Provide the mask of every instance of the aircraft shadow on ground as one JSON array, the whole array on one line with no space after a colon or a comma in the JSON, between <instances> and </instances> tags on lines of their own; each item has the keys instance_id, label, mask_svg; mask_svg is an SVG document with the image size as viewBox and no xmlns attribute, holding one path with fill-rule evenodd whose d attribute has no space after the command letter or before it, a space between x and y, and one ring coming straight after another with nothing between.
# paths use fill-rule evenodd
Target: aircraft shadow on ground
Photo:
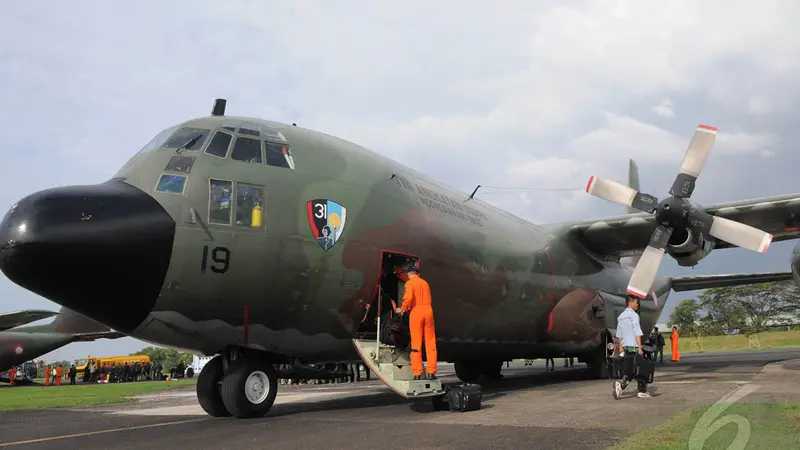
<instances>
[{"instance_id":1,"label":"aircraft shadow on ground","mask_svg":"<svg viewBox=\"0 0 800 450\"><path fill-rule=\"evenodd\" d=\"M356 396L347 398L327 399L287 404L276 404L269 413L267 417L282 417L311 412L363 409L367 408L408 404L411 411L422 414L434 412L431 398L408 400L404 399L386 388L386 392ZM482 386L482 401L498 399L514 391L538 387L558 388L569 389L568 383L583 381L591 379L587 370L579 368L572 368L567 370L558 370L553 372L525 373L514 373L499 379L481 379L476 382ZM483 404L481 409L490 409L493 405ZM457 382L449 382L445 377L444 384L460 384Z\"/></svg>"}]
</instances>

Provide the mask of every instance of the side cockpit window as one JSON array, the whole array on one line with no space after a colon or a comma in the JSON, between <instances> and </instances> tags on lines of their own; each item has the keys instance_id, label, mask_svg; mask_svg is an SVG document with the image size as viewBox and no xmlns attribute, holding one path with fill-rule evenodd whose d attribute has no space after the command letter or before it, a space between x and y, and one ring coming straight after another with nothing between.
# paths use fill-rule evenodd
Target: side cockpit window
<instances>
[{"instance_id":1,"label":"side cockpit window","mask_svg":"<svg viewBox=\"0 0 800 450\"><path fill-rule=\"evenodd\" d=\"M156 191L181 195L183 194L187 178L186 176L180 175L162 174L156 187Z\"/></svg>"},{"instance_id":2,"label":"side cockpit window","mask_svg":"<svg viewBox=\"0 0 800 450\"><path fill-rule=\"evenodd\" d=\"M266 163L271 166L286 168L294 170L295 167L290 148L287 144L268 141L264 141L266 152Z\"/></svg>"},{"instance_id":3,"label":"side cockpit window","mask_svg":"<svg viewBox=\"0 0 800 450\"><path fill-rule=\"evenodd\" d=\"M232 218L236 227L257 228L262 228L263 224L265 205L265 186L211 178L209 182L209 204L208 223L218 225L231 225Z\"/></svg>"},{"instance_id":4,"label":"side cockpit window","mask_svg":"<svg viewBox=\"0 0 800 450\"><path fill-rule=\"evenodd\" d=\"M236 225L245 227L256 228L261 227L263 223L264 187L250 184L236 182Z\"/></svg>"},{"instance_id":5,"label":"side cockpit window","mask_svg":"<svg viewBox=\"0 0 800 450\"><path fill-rule=\"evenodd\" d=\"M204 144L211 130L189 127L184 127L174 134L164 146L167 148L172 148L192 151L199 150Z\"/></svg>"},{"instance_id":6,"label":"side cockpit window","mask_svg":"<svg viewBox=\"0 0 800 450\"><path fill-rule=\"evenodd\" d=\"M215 179L210 179L209 190L209 223L221 225L230 225L232 213L232 203L233 187L231 181Z\"/></svg>"}]
</instances>

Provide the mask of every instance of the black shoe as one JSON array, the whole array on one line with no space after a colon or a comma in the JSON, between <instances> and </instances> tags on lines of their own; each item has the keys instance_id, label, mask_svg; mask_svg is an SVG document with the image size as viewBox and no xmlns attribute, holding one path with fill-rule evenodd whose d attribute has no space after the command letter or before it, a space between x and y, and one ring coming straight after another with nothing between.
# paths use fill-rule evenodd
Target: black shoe
<instances>
[{"instance_id":1,"label":"black shoe","mask_svg":"<svg viewBox=\"0 0 800 450\"><path fill-rule=\"evenodd\" d=\"M413 378L413 380L421 380L422 378L423 377L419 375L415 375Z\"/></svg>"},{"instance_id":2,"label":"black shoe","mask_svg":"<svg viewBox=\"0 0 800 450\"><path fill-rule=\"evenodd\" d=\"M436 380L437 378L435 374L428 374L428 377L427 375L428 380Z\"/></svg>"}]
</instances>

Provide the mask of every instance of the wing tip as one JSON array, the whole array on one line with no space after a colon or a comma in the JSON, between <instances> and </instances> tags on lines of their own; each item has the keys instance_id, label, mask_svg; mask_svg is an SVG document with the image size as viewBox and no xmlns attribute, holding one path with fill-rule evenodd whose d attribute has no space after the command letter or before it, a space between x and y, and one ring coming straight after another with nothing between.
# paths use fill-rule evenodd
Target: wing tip
<instances>
[{"instance_id":1,"label":"wing tip","mask_svg":"<svg viewBox=\"0 0 800 450\"><path fill-rule=\"evenodd\" d=\"M592 189L594 185L596 178L595 176L591 176L589 180L588 181L586 188L586 192L591 194Z\"/></svg>"},{"instance_id":2,"label":"wing tip","mask_svg":"<svg viewBox=\"0 0 800 450\"><path fill-rule=\"evenodd\" d=\"M633 295L637 297L642 299L646 297L646 293L639 290L631 286L628 286L626 292L631 295Z\"/></svg>"},{"instance_id":3,"label":"wing tip","mask_svg":"<svg viewBox=\"0 0 800 450\"><path fill-rule=\"evenodd\" d=\"M716 135L718 131L718 128L713 126L702 124L701 124L697 127L697 131L700 131Z\"/></svg>"}]
</instances>

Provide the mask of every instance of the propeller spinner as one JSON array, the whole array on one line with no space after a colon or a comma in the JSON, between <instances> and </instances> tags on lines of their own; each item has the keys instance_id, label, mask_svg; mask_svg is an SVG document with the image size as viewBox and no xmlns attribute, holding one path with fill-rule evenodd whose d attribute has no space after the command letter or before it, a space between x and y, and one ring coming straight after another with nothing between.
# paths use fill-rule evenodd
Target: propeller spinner
<instances>
[{"instance_id":1,"label":"propeller spinner","mask_svg":"<svg viewBox=\"0 0 800 450\"><path fill-rule=\"evenodd\" d=\"M591 176L585 192L612 202L631 207L647 213L655 213L657 227L652 234L648 245L642 254L631 277L627 290L629 294L644 298L650 290L655 278L673 230L677 228L689 228L695 232L713 236L736 246L763 253L766 252L773 238L771 234L744 224L710 214L690 199L695 187L695 183L705 164L716 138L717 128L706 125L699 125L689 145L679 172L669 192L670 196L660 201L654 196L636 190L614 181Z\"/></svg>"}]
</instances>

